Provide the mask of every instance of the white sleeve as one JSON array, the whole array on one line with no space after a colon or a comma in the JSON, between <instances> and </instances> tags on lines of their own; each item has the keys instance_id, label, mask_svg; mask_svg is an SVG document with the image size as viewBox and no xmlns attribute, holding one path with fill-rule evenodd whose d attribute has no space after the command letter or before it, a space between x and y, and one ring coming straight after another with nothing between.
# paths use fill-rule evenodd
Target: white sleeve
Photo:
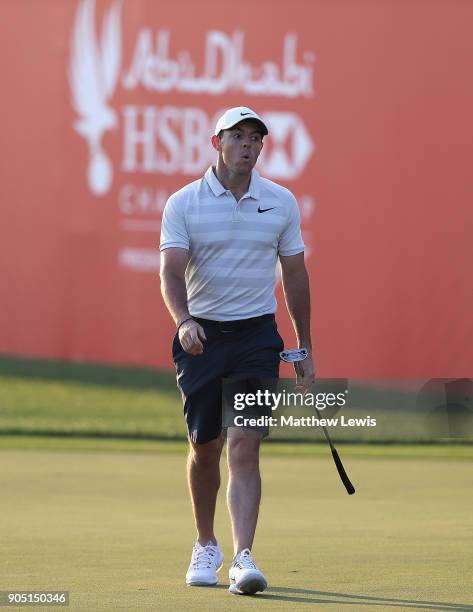
<instances>
[{"instance_id":1,"label":"white sleeve","mask_svg":"<svg viewBox=\"0 0 473 612\"><path fill-rule=\"evenodd\" d=\"M161 228L160 247L160 251L173 247L183 248L189 250L190 246L190 241L185 218L186 201L172 194L166 203L163 213Z\"/></svg>"},{"instance_id":2,"label":"white sleeve","mask_svg":"<svg viewBox=\"0 0 473 612\"><path fill-rule=\"evenodd\" d=\"M289 211L286 224L279 238L278 249L278 254L284 256L294 255L304 251L305 246L302 237L301 230L300 211L296 199L292 193L288 191L288 201Z\"/></svg>"}]
</instances>

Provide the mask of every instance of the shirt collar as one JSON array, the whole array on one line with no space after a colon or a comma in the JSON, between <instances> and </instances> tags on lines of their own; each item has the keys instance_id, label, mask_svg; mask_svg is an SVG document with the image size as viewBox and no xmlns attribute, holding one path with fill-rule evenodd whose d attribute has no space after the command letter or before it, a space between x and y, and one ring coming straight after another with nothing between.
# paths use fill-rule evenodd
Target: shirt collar
<instances>
[{"instance_id":1,"label":"shirt collar","mask_svg":"<svg viewBox=\"0 0 473 612\"><path fill-rule=\"evenodd\" d=\"M214 194L217 197L223 194L227 191L225 187L221 184L214 172L211 165L207 170L204 176L210 188ZM258 172L254 169L252 171L249 188L247 193L251 198L255 199L259 199L260 195L260 177Z\"/></svg>"}]
</instances>

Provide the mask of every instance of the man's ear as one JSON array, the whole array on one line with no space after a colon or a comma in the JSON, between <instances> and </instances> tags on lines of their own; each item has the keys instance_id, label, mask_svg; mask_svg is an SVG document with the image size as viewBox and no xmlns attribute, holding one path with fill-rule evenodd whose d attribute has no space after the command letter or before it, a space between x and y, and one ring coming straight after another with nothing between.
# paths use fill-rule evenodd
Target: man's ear
<instances>
[{"instance_id":1,"label":"man's ear","mask_svg":"<svg viewBox=\"0 0 473 612\"><path fill-rule=\"evenodd\" d=\"M211 138L211 143L214 149L220 152L221 150L221 145L219 137L215 135L214 134Z\"/></svg>"}]
</instances>

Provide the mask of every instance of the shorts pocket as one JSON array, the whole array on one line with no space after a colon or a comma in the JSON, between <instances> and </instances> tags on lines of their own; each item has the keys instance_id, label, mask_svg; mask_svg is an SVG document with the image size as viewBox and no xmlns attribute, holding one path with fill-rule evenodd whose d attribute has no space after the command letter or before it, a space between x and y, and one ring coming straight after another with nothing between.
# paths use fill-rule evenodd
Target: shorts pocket
<instances>
[{"instance_id":1,"label":"shorts pocket","mask_svg":"<svg viewBox=\"0 0 473 612\"><path fill-rule=\"evenodd\" d=\"M284 341L278 330L276 322L274 322L274 327L275 335L278 341L278 350L281 351L284 349Z\"/></svg>"},{"instance_id":2,"label":"shorts pocket","mask_svg":"<svg viewBox=\"0 0 473 612\"><path fill-rule=\"evenodd\" d=\"M174 361L175 361L179 353L183 351L182 345L181 344L179 338L178 332L177 331L173 339L172 346L172 356Z\"/></svg>"}]
</instances>

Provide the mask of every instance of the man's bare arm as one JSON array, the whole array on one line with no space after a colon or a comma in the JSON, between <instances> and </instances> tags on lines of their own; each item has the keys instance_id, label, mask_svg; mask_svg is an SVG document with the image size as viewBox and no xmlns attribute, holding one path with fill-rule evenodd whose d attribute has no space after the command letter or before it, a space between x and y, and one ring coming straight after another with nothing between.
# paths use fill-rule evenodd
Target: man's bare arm
<instances>
[{"instance_id":1,"label":"man's bare arm","mask_svg":"<svg viewBox=\"0 0 473 612\"><path fill-rule=\"evenodd\" d=\"M299 346L311 349L310 314L310 291L308 274L305 265L303 252L292 256L280 256L283 289L287 308L292 320Z\"/></svg>"},{"instance_id":2,"label":"man's bare arm","mask_svg":"<svg viewBox=\"0 0 473 612\"><path fill-rule=\"evenodd\" d=\"M309 353L308 358L299 364L302 368L297 367L302 373L302 379L301 384L307 392L314 379L314 368L312 354L312 348L310 322L310 289L308 273L305 266L303 253L290 256L280 256L283 289L287 308L293 324L299 347L308 349Z\"/></svg>"},{"instance_id":3,"label":"man's bare arm","mask_svg":"<svg viewBox=\"0 0 473 612\"><path fill-rule=\"evenodd\" d=\"M161 290L162 296L169 311L177 326L186 319L190 317L187 304L187 294L185 284L185 272L189 258L189 254L188 250L180 248L170 248L162 251L160 264Z\"/></svg>"},{"instance_id":4,"label":"man's bare arm","mask_svg":"<svg viewBox=\"0 0 473 612\"><path fill-rule=\"evenodd\" d=\"M191 354L196 355L203 352L203 343L206 339L204 330L197 322L192 319L188 310L187 299L187 293L185 283L185 272L189 258L189 253L186 249L178 248L169 248L161 252L160 272L161 280L161 292L167 308L179 329L179 339L183 349Z\"/></svg>"}]
</instances>

